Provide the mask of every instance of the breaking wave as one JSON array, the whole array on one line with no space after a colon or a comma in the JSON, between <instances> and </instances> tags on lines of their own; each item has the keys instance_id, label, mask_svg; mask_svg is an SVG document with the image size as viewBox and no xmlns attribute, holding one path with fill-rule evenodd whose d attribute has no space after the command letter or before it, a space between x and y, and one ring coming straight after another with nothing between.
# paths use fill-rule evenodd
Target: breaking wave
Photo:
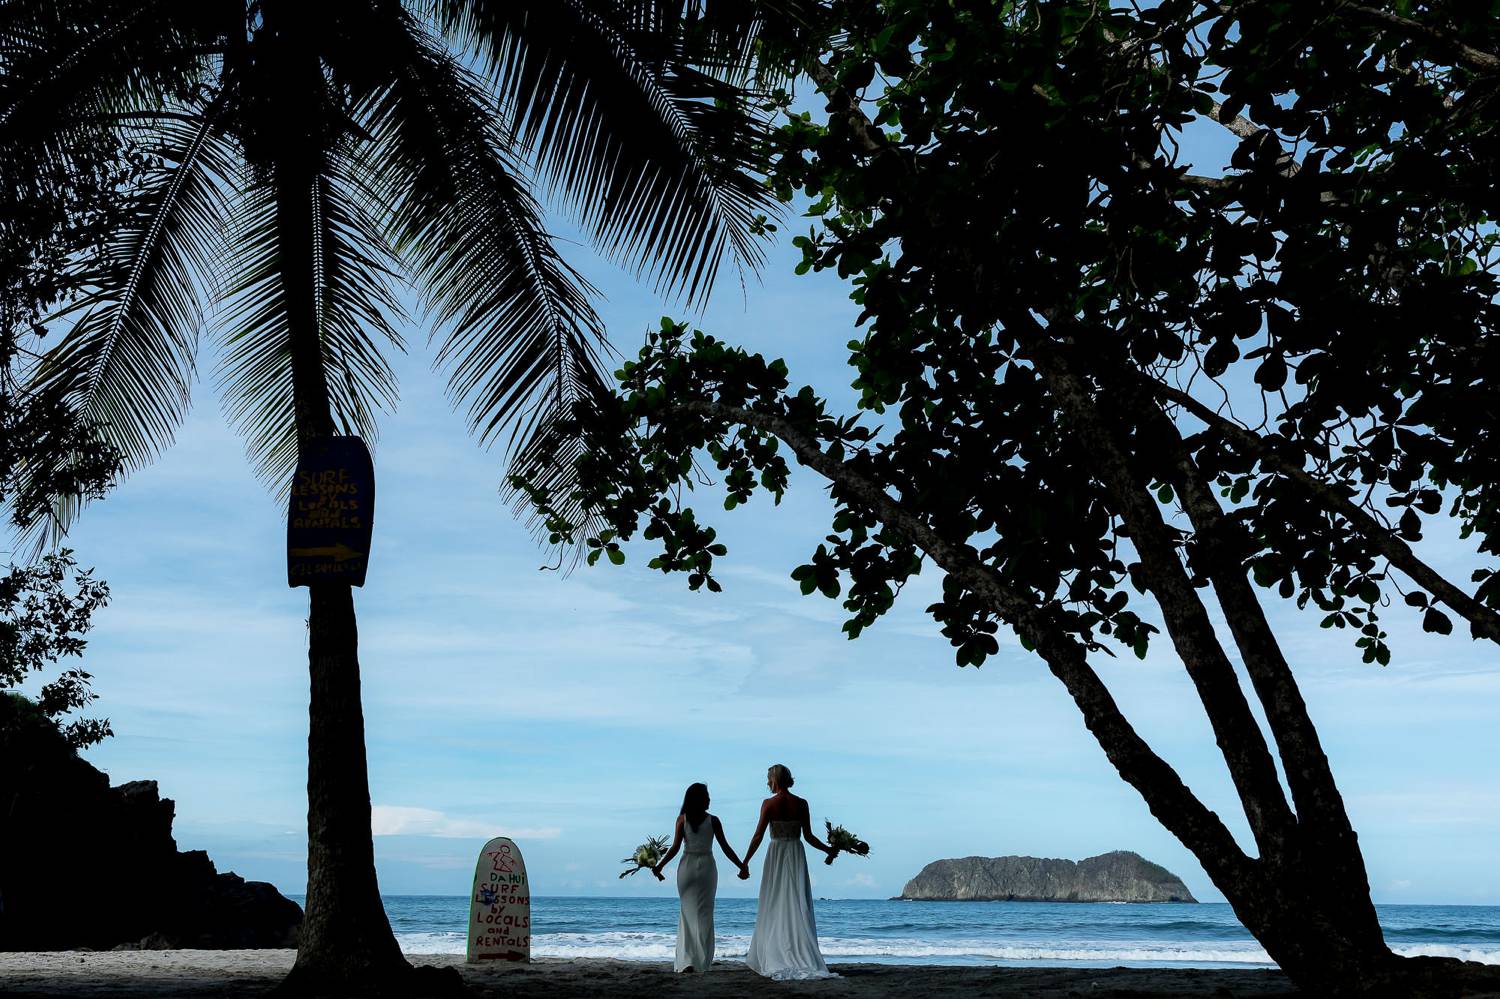
<instances>
[{"instance_id":1,"label":"breaking wave","mask_svg":"<svg viewBox=\"0 0 1500 999\"><path fill-rule=\"evenodd\" d=\"M1102 942L1096 945L1073 943L1058 946L1026 945L978 940L956 940L939 943L914 939L824 938L820 940L825 957L831 961L861 961L939 963L1108 964L1114 963L1166 965L1269 967L1274 963L1260 946L1251 944L1198 947L1155 942ZM608 931L595 933L539 934L533 940L533 956L557 958L606 958L641 962L670 961L674 956L675 936L652 932ZM403 951L408 954L463 954L466 946L462 932L418 932L397 934ZM1500 966L1500 950L1437 944L1394 946L1395 952L1404 956L1439 956ZM723 959L742 959L750 942L747 936L720 936L716 955Z\"/></svg>"}]
</instances>

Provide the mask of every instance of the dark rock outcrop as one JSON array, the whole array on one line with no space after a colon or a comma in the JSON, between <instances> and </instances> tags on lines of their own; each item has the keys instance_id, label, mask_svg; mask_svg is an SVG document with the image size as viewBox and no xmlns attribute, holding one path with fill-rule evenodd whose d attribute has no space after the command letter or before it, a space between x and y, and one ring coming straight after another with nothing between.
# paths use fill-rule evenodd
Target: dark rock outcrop
<instances>
[{"instance_id":1,"label":"dark rock outcrop","mask_svg":"<svg viewBox=\"0 0 1500 999\"><path fill-rule=\"evenodd\" d=\"M1163 868L1129 851L1117 851L1079 861L1013 856L991 858L975 857L941 860L929 864L907 884L898 898L912 900L989 901L997 900L1067 902L1197 902L1180 878Z\"/></svg>"},{"instance_id":2,"label":"dark rock outcrop","mask_svg":"<svg viewBox=\"0 0 1500 999\"><path fill-rule=\"evenodd\" d=\"M293 947L302 919L301 908L267 883L247 882L233 873L220 874L203 851L179 852L171 832L175 803L160 796L155 781L134 781L112 788L107 777L72 751L50 723L23 700L0 693L0 950L117 949Z\"/></svg>"}]
</instances>

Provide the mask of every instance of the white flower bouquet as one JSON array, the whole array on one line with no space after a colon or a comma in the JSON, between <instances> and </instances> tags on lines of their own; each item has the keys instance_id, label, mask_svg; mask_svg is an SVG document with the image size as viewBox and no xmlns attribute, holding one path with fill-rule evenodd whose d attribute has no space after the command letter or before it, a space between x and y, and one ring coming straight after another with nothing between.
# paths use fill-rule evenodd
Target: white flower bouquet
<instances>
[{"instance_id":1,"label":"white flower bouquet","mask_svg":"<svg viewBox=\"0 0 1500 999\"><path fill-rule=\"evenodd\" d=\"M666 854L669 842L666 837L650 837L635 849L632 855L621 862L629 867L618 876L622 879L644 869L654 869Z\"/></svg>"},{"instance_id":2,"label":"white flower bouquet","mask_svg":"<svg viewBox=\"0 0 1500 999\"><path fill-rule=\"evenodd\" d=\"M835 857L838 853L848 853L862 857L867 856L870 851L869 844L860 839L841 825L835 826L829 820L825 819L825 825L827 829L827 843L832 848L825 861L826 864L832 864Z\"/></svg>"}]
</instances>

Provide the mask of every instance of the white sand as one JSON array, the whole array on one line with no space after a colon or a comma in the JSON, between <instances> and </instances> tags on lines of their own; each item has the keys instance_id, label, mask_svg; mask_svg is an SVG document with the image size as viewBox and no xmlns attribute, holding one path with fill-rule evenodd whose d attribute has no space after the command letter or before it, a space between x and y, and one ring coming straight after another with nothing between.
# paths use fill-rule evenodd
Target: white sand
<instances>
[{"instance_id":1,"label":"white sand","mask_svg":"<svg viewBox=\"0 0 1500 999\"><path fill-rule=\"evenodd\" d=\"M820 996L871 999L878 996L917 996L921 999L972 999L977 996L1060 997L1073 995L1188 996L1295 996L1282 974L1270 971L1204 971L1169 969L1077 969L855 965L835 965L840 979L801 983L774 983L757 977L738 962L717 963L707 975L674 976L670 964L590 959L541 959L529 965L498 964L468 967L459 956L417 955L410 958L415 964L458 967L476 995L500 997L518 993L533 997L610 996L620 999L659 999L666 996ZM163 951L0 953L0 994L9 997L158 997L166 999L265 994L295 962L293 950Z\"/></svg>"}]
</instances>

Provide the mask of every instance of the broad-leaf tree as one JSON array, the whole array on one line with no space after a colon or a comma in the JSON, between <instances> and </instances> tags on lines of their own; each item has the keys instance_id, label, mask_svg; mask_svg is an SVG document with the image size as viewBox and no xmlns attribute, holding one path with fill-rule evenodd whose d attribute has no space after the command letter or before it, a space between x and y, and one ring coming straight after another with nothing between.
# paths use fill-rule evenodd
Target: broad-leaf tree
<instances>
[{"instance_id":1,"label":"broad-leaf tree","mask_svg":"<svg viewBox=\"0 0 1500 999\"><path fill-rule=\"evenodd\" d=\"M72 661L82 657L95 611L108 603L109 586L93 577L92 570L79 570L70 549L48 554L31 566L12 566L0 579L0 695L8 712L19 711L13 698L20 687L47 677L36 692L35 710L55 726L70 748L77 750L97 743L113 734L107 718L65 718L98 698L91 688L92 675ZM8 713L0 721L0 728L5 728L14 717ZM55 667L58 674L46 677ZM15 760L18 767L27 761Z\"/></svg>"},{"instance_id":2,"label":"broad-leaf tree","mask_svg":"<svg viewBox=\"0 0 1500 999\"><path fill-rule=\"evenodd\" d=\"M556 420L599 393L596 357L602 331L585 282L558 255L544 227L534 185L568 208L604 251L675 295L700 300L722 265L749 269L758 263L765 130L745 110L747 71L760 21L760 4L497 0L252 0L18 0L0 9L0 160L7 177L69 161L78 145L104 130L129 137L148 159L127 191L129 212L100 259L80 260L68 331L38 365L31 390L60 396L135 469L167 447L186 410L205 339L215 348L228 413L265 481L281 491L301 451L330 434L374 436L377 416L397 399L390 355L403 350L400 288L411 286L423 304L452 396L482 443L504 442L566 481L573 453ZM306 919L291 986L365 994L406 988L407 969L380 905L374 868L353 599L349 585L318 583L310 587L309 874ZM53 494L52 515L64 528L78 504L67 492Z\"/></svg>"},{"instance_id":3,"label":"broad-leaf tree","mask_svg":"<svg viewBox=\"0 0 1500 999\"><path fill-rule=\"evenodd\" d=\"M824 44L801 54L825 113L789 115L773 170L782 195L813 200L800 269L831 269L850 281L862 328L848 345L863 414L835 413L813 387L790 388L788 367L669 321L619 373L621 391L579 461L581 487L564 494L538 479L530 494L558 541L582 539L614 560L637 533L660 546L651 564L714 590L713 562L726 551L689 504L699 462L718 466L730 509L761 489L780 497L794 460L827 481L836 509L827 540L792 577L844 604L850 639L875 623L924 564L943 572L943 598L928 608L964 666L985 663L1006 627L1063 683L1110 762L1194 855L1268 954L1315 994L1438 991L1494 973L1470 964L1395 957L1383 941L1355 832L1266 601L1274 593L1304 609L1309 626L1349 629L1365 661L1398 669L1378 613L1392 602L1443 634L1459 619L1476 640L1500 643L1500 582L1483 568L1470 580L1446 579L1412 547L1432 520L1452 521L1482 566L1500 544L1496 485L1500 266L1494 240L1500 141L1500 23L1484 4L1387 2L1323 4L1170 0L1147 5L1025 0L976 4L831 2ZM1164 636L1201 702L1243 808L1251 842L1241 842L1132 728L1093 666L1101 655L1143 655ZM1227 139L1227 163L1185 162L1187 131ZM571 510L604 516L606 530L584 530Z\"/></svg>"}]
</instances>

